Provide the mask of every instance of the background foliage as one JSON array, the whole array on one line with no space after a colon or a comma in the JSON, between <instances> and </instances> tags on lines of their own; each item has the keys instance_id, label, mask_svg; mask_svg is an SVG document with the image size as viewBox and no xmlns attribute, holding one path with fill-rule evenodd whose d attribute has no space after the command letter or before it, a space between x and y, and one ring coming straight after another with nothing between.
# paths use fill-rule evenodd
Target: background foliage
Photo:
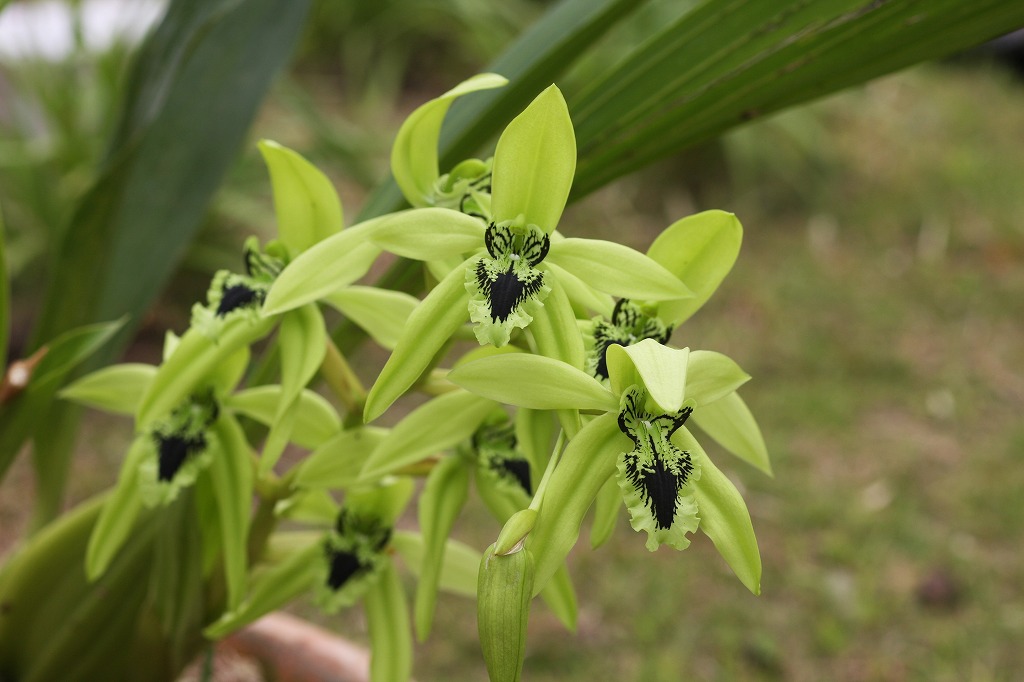
<instances>
[{"instance_id":1,"label":"background foliage","mask_svg":"<svg viewBox=\"0 0 1024 682\"><path fill-rule=\"evenodd\" d=\"M723 292L675 337L684 344L719 348L739 360L756 378L749 388L775 459L776 480L766 482L741 472L765 557L765 595L757 601L731 583L706 542L687 556L646 556L623 530L611 551L575 557L584 606L579 637L566 636L541 616L532 625L529 663L537 679L618 672L625 678L676 679L683 665L700 678L822 679L1013 679L1024 667L1013 643L1024 622L1014 544L1021 530L1013 496L1023 435L1017 421L1024 395L1020 382L1021 255L1020 152L1020 86L998 71L960 71L932 67L745 128L689 163L675 159L588 198L570 219L644 248L652 227L705 201L740 214L748 228L744 253ZM171 59L152 41L134 64L126 104L148 115L126 116L81 203L98 134L65 134L83 149L49 170L59 186L27 173L25 193L5 179L5 191L19 196L67 186L63 201L36 201L52 212L45 252L56 255L52 293L35 338L41 342L78 323L146 309L205 220L223 231L243 221L269 224L265 180L248 153L208 214L203 207L238 150L271 71L291 53L304 9L296 2L291 22L276 19L277 3L224 3L227 15L204 3L175 3L188 19L162 25L195 37L167 39L167 51L189 47ZM965 17L958 2L794 3L763 17L764 3L712 3L679 19L668 3L654 3L619 28L618 56L652 16L687 27L726 10L739 24L714 23L728 47L701 50L679 30L646 44L626 62L635 82L593 59L568 78L570 104L591 169L576 186L580 195L674 147L688 146L780 107L985 38L1024 21L1014 3L973 4ZM307 33L305 54L258 119L257 135L304 142L335 177L375 178L400 113L476 69L493 51L471 46L494 20L487 18L464 38L435 37L453 59L428 69L412 58L381 66L356 48L334 60L332 37ZM519 56L503 63L525 83L458 109L447 139L453 157L483 143L543 83L559 77L566 58L626 16L626 3L568 1L520 38ZM248 32L276 30L259 82L216 81L202 61L228 59L220 44L239 45L238 62L249 63L241 41L229 39L248 16ZM447 603L451 642L421 650L418 668L463 678L476 655L472 627L462 624L469 606ZM122 445L98 417L75 461L75 498L108 484ZM132 189L151 175L144 163L176 165L190 179L201 148L205 181ZM2 488L3 529L24 528L23 466ZM227 82L249 93L223 92L233 114L210 117L211 97L174 99L175 86L188 94L198 81L215 91ZM92 222L114 230L91 249L68 237ZM8 232L27 236L39 230L10 210L3 196ZM366 212L387 208L396 196L385 187L370 199ZM465 538L483 547L495 529L459 528ZM82 287L98 271L125 278L114 285ZM137 198L166 190L162 213ZM215 236L193 264L219 259ZM342 186L347 205L358 205L359 182ZM618 219L638 205L650 216L627 224ZM362 18L372 28L399 20L383 15ZM706 98L672 99L682 84ZM170 240L156 248L137 226ZM24 267L21 281L38 281L38 268ZM689 82L674 80L680 64L688 65ZM198 131L218 142L193 147ZM17 350L32 350L20 325ZM72 103L55 102L43 111L64 112ZM99 263L140 263L136 271ZM154 75L172 88L151 90ZM643 558L644 579L633 579Z\"/></svg>"}]
</instances>

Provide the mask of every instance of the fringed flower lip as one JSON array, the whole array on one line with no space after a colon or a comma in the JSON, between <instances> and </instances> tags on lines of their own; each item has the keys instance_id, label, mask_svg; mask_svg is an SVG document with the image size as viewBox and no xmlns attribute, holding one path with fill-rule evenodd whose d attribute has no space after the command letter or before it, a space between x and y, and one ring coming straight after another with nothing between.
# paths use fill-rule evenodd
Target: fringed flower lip
<instances>
[{"instance_id":1,"label":"fringed flower lip","mask_svg":"<svg viewBox=\"0 0 1024 682\"><path fill-rule=\"evenodd\" d=\"M700 471L690 452L679 448L670 441L671 437L686 421L693 409L688 406L672 414L652 414L645 406L646 396L640 387L633 385L623 394L618 419L619 429L632 441L633 450L621 452L616 463L618 484L630 515L633 530L648 532L647 548L653 552L663 543L681 551L691 543L685 534L695 531L698 525L697 506L691 484L700 478Z\"/></svg>"},{"instance_id":2,"label":"fringed flower lip","mask_svg":"<svg viewBox=\"0 0 1024 682\"><path fill-rule=\"evenodd\" d=\"M149 440L152 454L141 461L139 478L141 499L148 506L164 505L174 500L182 489L192 485L201 471L209 465L218 446L216 436L211 428L219 415L219 406L211 390L191 396L164 419L153 424L149 432Z\"/></svg>"},{"instance_id":3,"label":"fringed flower lip","mask_svg":"<svg viewBox=\"0 0 1024 682\"><path fill-rule=\"evenodd\" d=\"M333 529L323 541L323 564L320 570L321 576L316 593L317 603L326 611L331 613L356 602L368 589L387 560L384 552L391 538L392 530L390 526L374 516L361 514L351 509L342 508L339 512Z\"/></svg>"},{"instance_id":4,"label":"fringed flower lip","mask_svg":"<svg viewBox=\"0 0 1024 682\"><path fill-rule=\"evenodd\" d=\"M473 435L471 442L475 454L477 469L480 475L487 476L497 485L511 487L528 495L533 495L533 490L530 463L524 454L519 451L515 424L509 421L485 424Z\"/></svg>"},{"instance_id":5,"label":"fringed flower lip","mask_svg":"<svg viewBox=\"0 0 1024 682\"><path fill-rule=\"evenodd\" d=\"M260 309L274 281L285 266L285 259L260 251L256 238L251 238L245 243L244 254L245 275L223 270L216 273L207 292L207 303L193 305L191 326L210 339L218 339L226 321L246 315L254 320L260 319Z\"/></svg>"},{"instance_id":6,"label":"fringed flower lip","mask_svg":"<svg viewBox=\"0 0 1024 682\"><path fill-rule=\"evenodd\" d=\"M649 300L677 299L692 295L688 288L665 268L633 249L607 241L566 238L555 232L566 202L575 169L576 147L571 121L561 92L553 85L541 93L502 133L493 158L490 201L490 223L444 208L420 208L397 214L375 225L368 238L383 249L407 258L447 264L432 271L448 272L411 315L395 350L368 396L364 418L371 422L414 383L439 349L469 319L480 342L500 347L509 343L515 330L530 328L539 351L582 367L584 352L569 300L559 280L561 275L612 295ZM539 314L546 319L539 332L530 325Z\"/></svg>"},{"instance_id":7,"label":"fringed flower lip","mask_svg":"<svg viewBox=\"0 0 1024 682\"><path fill-rule=\"evenodd\" d=\"M477 260L475 268L466 270L466 288L470 295L469 305L470 321L475 324L474 330L479 343L500 347L508 343L515 328L526 329L551 289L545 282L545 273L538 267L550 249L550 237L534 226L518 229L511 223L494 224L490 223L485 234L486 255Z\"/></svg>"}]
</instances>

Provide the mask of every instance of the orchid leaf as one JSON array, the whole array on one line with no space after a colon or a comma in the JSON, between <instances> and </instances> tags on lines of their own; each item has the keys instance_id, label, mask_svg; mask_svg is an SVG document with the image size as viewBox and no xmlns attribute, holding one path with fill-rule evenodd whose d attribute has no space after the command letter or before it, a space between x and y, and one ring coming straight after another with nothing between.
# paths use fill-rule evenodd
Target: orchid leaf
<instances>
[{"instance_id":1,"label":"orchid leaf","mask_svg":"<svg viewBox=\"0 0 1024 682\"><path fill-rule=\"evenodd\" d=\"M373 287L352 285L326 296L325 301L366 331L379 345L390 350L394 348L410 315L419 303L418 299L406 293Z\"/></svg>"},{"instance_id":2,"label":"orchid leaf","mask_svg":"<svg viewBox=\"0 0 1024 682\"><path fill-rule=\"evenodd\" d=\"M642 253L623 245L608 241L591 239L568 238L553 242L546 260L568 271L593 288L616 296L646 300L659 300L685 298L694 295L687 286L665 268Z\"/></svg>"},{"instance_id":3,"label":"orchid leaf","mask_svg":"<svg viewBox=\"0 0 1024 682\"><path fill-rule=\"evenodd\" d=\"M734 455L756 467L768 475L772 475L768 452L761 432L753 415L738 393L733 392L694 411L691 419L716 442Z\"/></svg>"},{"instance_id":4,"label":"orchid leaf","mask_svg":"<svg viewBox=\"0 0 1024 682\"><path fill-rule=\"evenodd\" d=\"M663 266L688 286L694 293L692 298L663 301L657 306L658 316L667 323L678 326L704 305L730 271L738 256L742 240L742 226L734 214L718 210L709 210L681 219L667 228L655 239L647 253L650 258Z\"/></svg>"},{"instance_id":5,"label":"orchid leaf","mask_svg":"<svg viewBox=\"0 0 1024 682\"><path fill-rule=\"evenodd\" d=\"M48 385L52 386L58 384L71 371L107 343L124 325L128 318L123 318L110 322L88 325L66 332L45 345L47 350L32 372L28 386L31 391L41 390Z\"/></svg>"},{"instance_id":6,"label":"orchid leaf","mask_svg":"<svg viewBox=\"0 0 1024 682\"><path fill-rule=\"evenodd\" d=\"M694 4L593 81L571 102L581 157L572 194L576 199L627 173L721 135L746 122L926 60L949 55L1021 27L1024 22L1024 6L1002 0L930 0L926 2L864 2L860 0L781 0L774 2L736 2L732 0L709 0Z\"/></svg>"},{"instance_id":7,"label":"orchid leaf","mask_svg":"<svg viewBox=\"0 0 1024 682\"><path fill-rule=\"evenodd\" d=\"M741 495L733 484L713 463L696 440L685 427L680 427L673 436L673 442L682 449L690 452L701 472L700 478L693 482L694 493L700 518L699 529L706 534L743 584L755 595L760 594L761 560L749 513Z\"/></svg>"},{"instance_id":8,"label":"orchid leaf","mask_svg":"<svg viewBox=\"0 0 1024 682\"><path fill-rule=\"evenodd\" d=\"M2 205L0 207L0 359L0 367L6 370L10 333L10 286L6 252L6 231L4 225ZM0 1L0 8L5 4Z\"/></svg>"},{"instance_id":9,"label":"orchid leaf","mask_svg":"<svg viewBox=\"0 0 1024 682\"><path fill-rule=\"evenodd\" d=\"M341 203L331 181L318 169L296 152L270 140L261 140L258 146L270 173L279 237L293 255L297 255L317 243L340 231L343 226L343 215Z\"/></svg>"},{"instance_id":10,"label":"orchid leaf","mask_svg":"<svg viewBox=\"0 0 1024 682\"><path fill-rule=\"evenodd\" d=\"M59 397L90 407L117 414L133 415L140 400L158 370L155 366L141 363L127 363L110 366L93 372L75 381L60 391Z\"/></svg>"},{"instance_id":11,"label":"orchid leaf","mask_svg":"<svg viewBox=\"0 0 1024 682\"><path fill-rule=\"evenodd\" d=\"M60 409L61 405L66 408L68 404L54 404L53 397L60 385L72 371L111 340L127 319L123 318L117 321L82 326L59 335L37 352L42 358L28 374L26 387L8 399L0 412L0 480L16 456L26 439L35 434L36 445L34 462L39 484L39 507L47 516L59 512L61 492L68 468L51 456L56 452L69 453L68 447L63 447L53 438L71 427L67 422L73 419L72 413ZM48 431L40 437L38 430L43 424ZM41 448L42 440L46 440L46 446Z\"/></svg>"},{"instance_id":12,"label":"orchid leaf","mask_svg":"<svg viewBox=\"0 0 1024 682\"><path fill-rule=\"evenodd\" d=\"M557 87L551 85L539 94L525 110L509 123L499 139L494 156L491 192L491 208L494 221L499 222L524 218L526 223L536 225L549 234L557 227L571 187L576 163L576 147L572 124L565 101Z\"/></svg>"},{"instance_id":13,"label":"orchid leaf","mask_svg":"<svg viewBox=\"0 0 1024 682\"><path fill-rule=\"evenodd\" d=\"M294 442L302 447L311 449L316 448L339 433L341 426L341 419L332 405L320 395L306 389L301 392L298 398L298 407L295 424L291 432L291 437ZM281 401L282 391L280 385L268 385L245 389L225 398L224 404L226 408L250 418L267 426L273 424Z\"/></svg>"},{"instance_id":14,"label":"orchid leaf","mask_svg":"<svg viewBox=\"0 0 1024 682\"><path fill-rule=\"evenodd\" d=\"M372 454L363 469L360 479L365 481L374 479L421 460L430 455L439 453L471 437L486 417L498 407L493 402L467 391L456 390L434 398L416 409L401 420Z\"/></svg>"},{"instance_id":15,"label":"orchid leaf","mask_svg":"<svg viewBox=\"0 0 1024 682\"><path fill-rule=\"evenodd\" d=\"M467 262L453 271L433 289L410 316L404 332L367 397L363 420L370 422L377 418L399 397L413 385L447 341L468 318L467 302L470 296L465 287L465 270L471 261Z\"/></svg>"},{"instance_id":16,"label":"orchid leaf","mask_svg":"<svg viewBox=\"0 0 1024 682\"><path fill-rule=\"evenodd\" d=\"M448 373L449 381L486 398L531 409L585 409L616 410L619 403L612 393L591 376L566 363L546 357L523 354L503 354L480 359L455 368Z\"/></svg>"}]
</instances>

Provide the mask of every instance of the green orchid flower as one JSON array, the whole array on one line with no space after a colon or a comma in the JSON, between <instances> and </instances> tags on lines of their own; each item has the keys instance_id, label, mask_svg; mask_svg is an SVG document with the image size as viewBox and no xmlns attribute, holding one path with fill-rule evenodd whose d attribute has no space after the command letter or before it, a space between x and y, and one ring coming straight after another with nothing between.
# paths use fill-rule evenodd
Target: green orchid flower
<instances>
[{"instance_id":1,"label":"green orchid flower","mask_svg":"<svg viewBox=\"0 0 1024 682\"><path fill-rule=\"evenodd\" d=\"M717 469L684 425L689 415L735 391L750 378L729 358L715 352L668 348L650 338L628 347L612 345L608 352L609 386L582 371L553 359L524 354L508 354L482 358L453 369L447 377L455 384L486 398L533 409L577 409L600 413L574 435L551 473L526 545L536 558L536 591L543 588L577 540L583 517L604 485L614 476L634 529L647 533L647 548L653 551L663 544L682 550L690 543L687 535L700 527L712 540L746 586L754 592L759 591L760 560L748 512L733 484Z\"/></svg>"},{"instance_id":2,"label":"green orchid flower","mask_svg":"<svg viewBox=\"0 0 1024 682\"><path fill-rule=\"evenodd\" d=\"M198 474L210 464L214 453L219 447L210 427L218 417L219 406L211 390L202 394L191 396L165 418L153 424L145 438L147 452L140 463L138 478L141 499L146 506L165 506L175 499L181 490L194 484Z\"/></svg>"},{"instance_id":3,"label":"green orchid flower","mask_svg":"<svg viewBox=\"0 0 1024 682\"><path fill-rule=\"evenodd\" d=\"M459 97L472 92L500 87L507 85L507 79L497 74L483 73L472 77L440 96L420 106L405 120L396 137L391 154L391 171L396 182L411 207L443 207L486 218L490 211L490 183L492 159L466 159L442 176L438 164L438 144L442 123L451 104Z\"/></svg>"},{"instance_id":4,"label":"green orchid flower","mask_svg":"<svg viewBox=\"0 0 1024 682\"><path fill-rule=\"evenodd\" d=\"M245 274L240 274L225 270L217 271L208 290L206 304L197 304L193 306L190 326L212 340L217 341L224 326L230 320L244 316L253 322L259 321L264 300L273 282L286 265L287 254L282 244L273 242L268 245L265 252L260 249L258 239L251 236L244 244L244 256Z\"/></svg>"},{"instance_id":5,"label":"green orchid flower","mask_svg":"<svg viewBox=\"0 0 1024 682\"><path fill-rule=\"evenodd\" d=\"M384 552L391 537L392 529L373 516L362 516L348 508L342 508L339 512L333 529L323 541L324 560L318 563L318 577L316 581L316 602L326 613L333 613L356 602L378 576L386 559Z\"/></svg>"},{"instance_id":6,"label":"green orchid flower","mask_svg":"<svg viewBox=\"0 0 1024 682\"><path fill-rule=\"evenodd\" d=\"M303 594L310 594L322 610L332 613L361 601L366 613L372 643L371 678L374 682L400 682L408 678L411 671L412 641L405 594L392 557L394 551L402 552L410 542L392 528L413 494L414 485L410 479L389 477L370 486L362 486L349 490L340 509L327 495L321 504L312 505L314 522L318 529L277 534L271 542L265 568L251 577L243 601L203 631L208 638L219 638L284 605Z\"/></svg>"},{"instance_id":7,"label":"green orchid flower","mask_svg":"<svg viewBox=\"0 0 1024 682\"><path fill-rule=\"evenodd\" d=\"M521 495L532 496L536 477L531 472L531 463L528 457L522 452L518 442L515 423L509 420L502 411L500 416L482 425L473 436L470 442L468 452L475 465L479 481L482 477L488 484L509 495ZM524 504L517 509L525 508Z\"/></svg>"},{"instance_id":8,"label":"green orchid flower","mask_svg":"<svg viewBox=\"0 0 1024 682\"><path fill-rule=\"evenodd\" d=\"M556 86L550 86L507 126L497 144L492 167L490 205L489 224L453 210L441 208L416 209L391 216L368 233L370 241L400 256L426 261L459 262L447 272L410 317L404 332L368 397L364 417L371 422L414 383L449 338L468 320L473 323L478 342L500 347L509 343L516 331L531 327L531 339L540 353L583 367L583 346L562 278L574 286L577 281L610 294L656 300L685 298L691 291L666 269L633 249L606 241L565 238L555 232L569 194L576 163L575 138L565 101Z\"/></svg>"},{"instance_id":9,"label":"green orchid flower","mask_svg":"<svg viewBox=\"0 0 1024 682\"><path fill-rule=\"evenodd\" d=\"M742 226L734 214L713 210L686 217L674 223L661 233L648 250L647 255L687 283L695 295L686 299L655 301L620 299L609 318L596 317L584 326L584 340L587 351L587 370L606 384L608 380L607 354L612 345L629 346L648 338L667 345L674 329L690 318L711 296L730 271L737 258L742 241ZM742 398L734 392L694 413L691 418L704 432L730 452L769 475L771 470L767 449L756 421Z\"/></svg>"}]
</instances>

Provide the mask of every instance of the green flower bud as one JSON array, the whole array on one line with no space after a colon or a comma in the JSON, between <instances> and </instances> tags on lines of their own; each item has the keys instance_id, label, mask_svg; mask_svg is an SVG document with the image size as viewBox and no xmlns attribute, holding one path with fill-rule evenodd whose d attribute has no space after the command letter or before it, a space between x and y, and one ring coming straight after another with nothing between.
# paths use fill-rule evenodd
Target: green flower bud
<instances>
[{"instance_id":1,"label":"green flower bud","mask_svg":"<svg viewBox=\"0 0 1024 682\"><path fill-rule=\"evenodd\" d=\"M504 525L494 546L494 553L499 556L506 556L517 552L534 526L537 516L537 511L533 509L523 509L513 515Z\"/></svg>"},{"instance_id":2,"label":"green flower bud","mask_svg":"<svg viewBox=\"0 0 1024 682\"><path fill-rule=\"evenodd\" d=\"M530 603L533 589L534 565L532 554L524 549L504 556L495 554L495 546L491 545L485 553L480 565L478 580L478 633L490 682L514 682L520 679L525 651L525 642Z\"/></svg>"}]
</instances>

